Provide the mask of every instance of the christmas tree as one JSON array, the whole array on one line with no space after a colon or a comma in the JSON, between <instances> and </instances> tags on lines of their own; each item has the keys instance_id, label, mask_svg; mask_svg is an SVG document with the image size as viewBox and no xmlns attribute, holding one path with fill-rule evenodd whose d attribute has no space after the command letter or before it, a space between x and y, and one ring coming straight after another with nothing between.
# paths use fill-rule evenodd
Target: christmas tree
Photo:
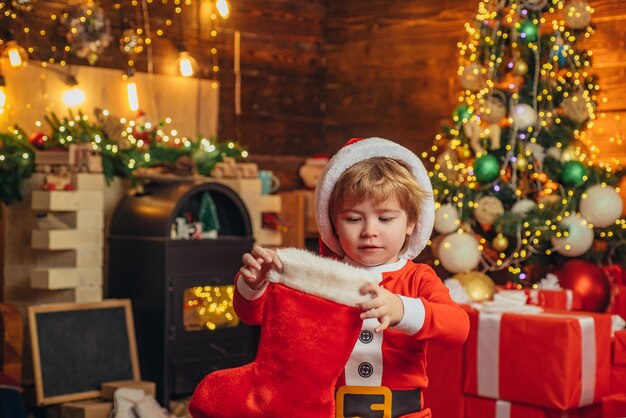
<instances>
[{"instance_id":1,"label":"christmas tree","mask_svg":"<svg viewBox=\"0 0 626 418\"><path fill-rule=\"evenodd\" d=\"M602 265L623 264L626 260L626 221L622 220L622 201L616 189L621 178L614 168L595 163L580 138L595 118L599 87L591 71L591 54L584 49L584 42L594 33L590 24L593 11L584 0L487 0L480 3L475 20L466 25L467 38L458 44L460 50L458 75L463 89L449 125L437 137L430 160L434 165L431 175L437 206L432 250L440 263L450 273L478 270L489 273L504 272L507 280L531 284L569 260L582 259Z\"/></svg>"}]
</instances>

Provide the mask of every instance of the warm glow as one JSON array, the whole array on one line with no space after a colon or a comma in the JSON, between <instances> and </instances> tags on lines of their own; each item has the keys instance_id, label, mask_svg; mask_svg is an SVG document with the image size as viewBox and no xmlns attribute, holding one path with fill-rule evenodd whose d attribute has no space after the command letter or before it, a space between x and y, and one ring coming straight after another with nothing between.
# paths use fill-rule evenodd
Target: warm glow
<instances>
[{"instance_id":1,"label":"warm glow","mask_svg":"<svg viewBox=\"0 0 626 418\"><path fill-rule=\"evenodd\" d=\"M12 41L7 42L4 50L2 54L3 58L8 59L10 66L14 68L19 68L26 64L28 60L28 54L25 49L20 46L17 42L12 40Z\"/></svg>"},{"instance_id":2,"label":"warm glow","mask_svg":"<svg viewBox=\"0 0 626 418\"><path fill-rule=\"evenodd\" d=\"M189 77L193 76L194 72L192 60L194 59L185 51L181 51L178 58L179 66L181 75L185 77Z\"/></svg>"},{"instance_id":3,"label":"warm glow","mask_svg":"<svg viewBox=\"0 0 626 418\"><path fill-rule=\"evenodd\" d=\"M62 98L64 104L69 107L77 107L85 102L85 94L83 90L76 86L74 86L68 90L63 93Z\"/></svg>"},{"instance_id":4,"label":"warm glow","mask_svg":"<svg viewBox=\"0 0 626 418\"><path fill-rule=\"evenodd\" d=\"M226 19L229 17L230 13L228 2L227 0L217 0L216 3L216 7L218 11L218 12L222 18Z\"/></svg>"},{"instance_id":5,"label":"warm glow","mask_svg":"<svg viewBox=\"0 0 626 418\"><path fill-rule=\"evenodd\" d=\"M16 68L21 67L23 63L21 58L20 53L17 47L11 47L7 52L7 53L11 67Z\"/></svg>"},{"instance_id":6,"label":"warm glow","mask_svg":"<svg viewBox=\"0 0 626 418\"><path fill-rule=\"evenodd\" d=\"M0 114L4 113L6 102L6 93L4 87L5 86L0 86Z\"/></svg>"},{"instance_id":7,"label":"warm glow","mask_svg":"<svg viewBox=\"0 0 626 418\"><path fill-rule=\"evenodd\" d=\"M131 111L136 111L139 109L139 105L137 89L136 83L130 80L127 84L127 95L128 99L129 107Z\"/></svg>"}]
</instances>

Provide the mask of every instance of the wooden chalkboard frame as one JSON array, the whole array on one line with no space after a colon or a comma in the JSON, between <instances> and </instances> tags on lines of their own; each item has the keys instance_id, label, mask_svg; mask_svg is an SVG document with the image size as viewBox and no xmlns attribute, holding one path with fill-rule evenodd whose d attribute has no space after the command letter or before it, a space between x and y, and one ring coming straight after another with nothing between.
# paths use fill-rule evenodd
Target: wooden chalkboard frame
<instances>
[{"instance_id":1,"label":"wooden chalkboard frame","mask_svg":"<svg viewBox=\"0 0 626 418\"><path fill-rule=\"evenodd\" d=\"M36 305L28 307L29 328L31 341L37 405L42 406L100 397L100 391L87 388L83 391L58 395L49 396L44 393L44 380L37 319L40 314L76 311L97 310L116 309L123 308L125 324L128 336L129 357L132 370L132 376L128 376L127 380L140 380L140 374L131 301L127 299L109 299L101 302L80 304L73 303ZM67 332L74 332L78 330L63 330ZM58 338L64 338L63 333Z\"/></svg>"}]
</instances>

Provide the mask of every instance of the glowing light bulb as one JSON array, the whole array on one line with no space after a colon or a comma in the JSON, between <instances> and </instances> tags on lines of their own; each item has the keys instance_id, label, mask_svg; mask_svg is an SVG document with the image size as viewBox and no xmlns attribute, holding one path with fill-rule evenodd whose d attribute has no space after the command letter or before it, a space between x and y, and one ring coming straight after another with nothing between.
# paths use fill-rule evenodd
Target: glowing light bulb
<instances>
[{"instance_id":1,"label":"glowing light bulb","mask_svg":"<svg viewBox=\"0 0 626 418\"><path fill-rule=\"evenodd\" d=\"M8 58L10 66L14 68L18 68L24 65L28 60L28 55L25 49L19 45L16 41L9 41L6 45L6 49L3 54Z\"/></svg>"},{"instance_id":2,"label":"glowing light bulb","mask_svg":"<svg viewBox=\"0 0 626 418\"><path fill-rule=\"evenodd\" d=\"M74 86L69 89L63 93L62 98L64 104L69 107L76 107L84 103L86 98L84 91L77 86Z\"/></svg>"},{"instance_id":3,"label":"glowing light bulb","mask_svg":"<svg viewBox=\"0 0 626 418\"><path fill-rule=\"evenodd\" d=\"M3 85L0 85L0 114L3 114L5 110L6 100L6 93Z\"/></svg>"},{"instance_id":4,"label":"glowing light bulb","mask_svg":"<svg viewBox=\"0 0 626 418\"><path fill-rule=\"evenodd\" d=\"M127 95L128 99L129 107L131 111L137 111L139 108L139 103L137 90L137 86L135 82L129 80L127 83Z\"/></svg>"},{"instance_id":5,"label":"glowing light bulb","mask_svg":"<svg viewBox=\"0 0 626 418\"><path fill-rule=\"evenodd\" d=\"M217 0L215 4L216 8L218 12L222 18L226 19L228 18L230 14L229 5L227 0Z\"/></svg>"},{"instance_id":6,"label":"glowing light bulb","mask_svg":"<svg viewBox=\"0 0 626 418\"><path fill-rule=\"evenodd\" d=\"M188 52L182 50L179 55L178 60L180 72L183 77L189 77L193 76L194 72L194 59L190 56Z\"/></svg>"}]
</instances>

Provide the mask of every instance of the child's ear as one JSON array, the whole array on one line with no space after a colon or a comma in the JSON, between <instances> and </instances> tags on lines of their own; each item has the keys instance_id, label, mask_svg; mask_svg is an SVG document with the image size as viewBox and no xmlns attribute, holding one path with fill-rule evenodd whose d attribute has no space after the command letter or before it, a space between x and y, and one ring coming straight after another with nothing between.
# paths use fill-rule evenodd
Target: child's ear
<instances>
[{"instance_id":1,"label":"child's ear","mask_svg":"<svg viewBox=\"0 0 626 418\"><path fill-rule=\"evenodd\" d=\"M407 230L406 234L410 236L413 232L416 226L416 223L414 222L412 223L407 225Z\"/></svg>"}]
</instances>

